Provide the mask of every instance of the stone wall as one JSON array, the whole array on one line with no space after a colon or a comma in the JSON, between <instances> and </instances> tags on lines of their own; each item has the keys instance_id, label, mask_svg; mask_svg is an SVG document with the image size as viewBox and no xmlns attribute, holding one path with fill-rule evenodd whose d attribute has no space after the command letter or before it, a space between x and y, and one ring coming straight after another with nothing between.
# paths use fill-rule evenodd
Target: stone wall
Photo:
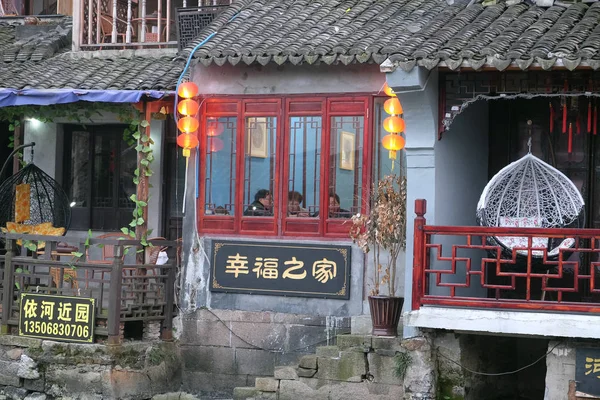
<instances>
[{"instance_id":1,"label":"stone wall","mask_svg":"<svg viewBox=\"0 0 600 400\"><path fill-rule=\"evenodd\" d=\"M42 400L48 398L77 400L90 399L96 400L125 398L133 400L150 398L157 394L179 390L181 382L181 362L179 352L175 343L159 342L134 342L112 347L98 344L81 344L63 343L8 335L0 336L0 399L13 399Z\"/></svg>"},{"instance_id":2,"label":"stone wall","mask_svg":"<svg viewBox=\"0 0 600 400\"><path fill-rule=\"evenodd\" d=\"M435 399L435 368L430 345L425 338L416 338L404 340L396 337L378 337L358 335L339 335L337 345L318 347L315 355L303 356L295 367L276 367L274 376L269 378L256 378L254 387L239 387L234 390L234 400L295 400L299 399L310 400L328 399L333 400L431 400Z\"/></svg>"},{"instance_id":3,"label":"stone wall","mask_svg":"<svg viewBox=\"0 0 600 400\"><path fill-rule=\"evenodd\" d=\"M209 396L214 395L231 395L234 388L253 385L256 377L264 377L273 376L276 366L296 365L301 356L315 353L317 346L334 345L337 334L350 332L350 319L267 312L256 312L200 309L180 317L180 347L183 360L183 382L182 389L186 392Z\"/></svg>"}]
</instances>

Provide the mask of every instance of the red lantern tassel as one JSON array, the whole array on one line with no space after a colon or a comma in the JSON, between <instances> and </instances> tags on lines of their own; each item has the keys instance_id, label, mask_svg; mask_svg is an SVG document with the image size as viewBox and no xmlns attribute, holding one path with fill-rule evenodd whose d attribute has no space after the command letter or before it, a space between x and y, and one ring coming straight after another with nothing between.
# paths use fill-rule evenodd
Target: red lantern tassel
<instances>
[{"instance_id":1,"label":"red lantern tassel","mask_svg":"<svg viewBox=\"0 0 600 400\"><path fill-rule=\"evenodd\" d=\"M567 107L566 100L565 98L565 102L563 105L563 112L562 129L562 133L566 133L567 129Z\"/></svg>"},{"instance_id":2,"label":"red lantern tassel","mask_svg":"<svg viewBox=\"0 0 600 400\"><path fill-rule=\"evenodd\" d=\"M554 111L552 105L552 103L549 103L550 111L550 120L549 127L550 133L553 133L554 129Z\"/></svg>"},{"instance_id":3,"label":"red lantern tassel","mask_svg":"<svg viewBox=\"0 0 600 400\"><path fill-rule=\"evenodd\" d=\"M578 135L581 134L581 127L580 122L578 117L576 120L576 132Z\"/></svg>"},{"instance_id":4,"label":"red lantern tassel","mask_svg":"<svg viewBox=\"0 0 600 400\"><path fill-rule=\"evenodd\" d=\"M594 113L593 130L593 134L596 135L597 133L597 124L598 110L597 105L595 105L594 109Z\"/></svg>"},{"instance_id":5,"label":"red lantern tassel","mask_svg":"<svg viewBox=\"0 0 600 400\"><path fill-rule=\"evenodd\" d=\"M591 98L588 103L588 112L587 127L587 131L588 133L592 132L592 115Z\"/></svg>"},{"instance_id":6,"label":"red lantern tassel","mask_svg":"<svg viewBox=\"0 0 600 400\"><path fill-rule=\"evenodd\" d=\"M569 126L568 147L568 152L569 154L572 153L572 142L573 134L572 127L572 123L570 123Z\"/></svg>"}]
</instances>

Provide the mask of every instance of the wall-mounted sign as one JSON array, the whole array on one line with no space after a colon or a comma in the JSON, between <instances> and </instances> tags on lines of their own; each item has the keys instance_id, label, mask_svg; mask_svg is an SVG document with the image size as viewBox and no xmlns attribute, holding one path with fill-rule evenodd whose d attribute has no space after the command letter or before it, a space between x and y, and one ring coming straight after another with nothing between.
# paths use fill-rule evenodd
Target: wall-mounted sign
<instances>
[{"instance_id":1,"label":"wall-mounted sign","mask_svg":"<svg viewBox=\"0 0 600 400\"><path fill-rule=\"evenodd\" d=\"M95 318L95 299L91 298L75 297L30 293L22 293L20 299L20 310L19 335L38 338L60 340L64 341L93 343Z\"/></svg>"},{"instance_id":2,"label":"wall-mounted sign","mask_svg":"<svg viewBox=\"0 0 600 400\"><path fill-rule=\"evenodd\" d=\"M576 358L575 379L577 383L577 392L581 392L589 395L600 396L600 348L576 348Z\"/></svg>"},{"instance_id":3,"label":"wall-mounted sign","mask_svg":"<svg viewBox=\"0 0 600 400\"><path fill-rule=\"evenodd\" d=\"M214 240L212 244L211 291L220 292L263 294L285 296L298 296L343 299L349 299L349 293L351 262L351 246L344 246L321 244L317 245L275 242L247 242Z\"/></svg>"}]
</instances>

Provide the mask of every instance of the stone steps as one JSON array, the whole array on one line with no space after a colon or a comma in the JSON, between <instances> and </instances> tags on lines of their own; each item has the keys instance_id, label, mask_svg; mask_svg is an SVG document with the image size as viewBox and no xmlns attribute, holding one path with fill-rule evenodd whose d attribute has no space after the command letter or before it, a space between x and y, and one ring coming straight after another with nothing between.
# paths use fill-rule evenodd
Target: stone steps
<instances>
[{"instance_id":1,"label":"stone steps","mask_svg":"<svg viewBox=\"0 0 600 400\"><path fill-rule=\"evenodd\" d=\"M427 380L419 369L425 365L431 365L431 352L427 343L423 338L403 340L397 337L376 337L368 335L337 335L337 345L317 347L315 355L302 356L297 367L276 367L274 377L256 378L255 387L239 387L234 389L234 400L327 400L384 400L413 399L412 394L405 394L406 378L412 383L412 375L422 384L423 379ZM409 366L404 380L395 375L396 366L395 355L408 352L412 358L419 357Z\"/></svg>"}]
</instances>

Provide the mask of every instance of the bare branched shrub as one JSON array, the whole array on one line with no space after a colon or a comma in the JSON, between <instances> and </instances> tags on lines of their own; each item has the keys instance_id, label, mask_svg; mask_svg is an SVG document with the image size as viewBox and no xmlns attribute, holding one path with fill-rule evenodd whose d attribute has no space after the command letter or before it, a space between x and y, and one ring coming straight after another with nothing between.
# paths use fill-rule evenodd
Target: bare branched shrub
<instances>
[{"instance_id":1,"label":"bare branched shrub","mask_svg":"<svg viewBox=\"0 0 600 400\"><path fill-rule=\"evenodd\" d=\"M398 257L406 248L406 225L407 221L406 214L406 176L387 175L381 180L371 196L371 207L369 215L359 214L352 216L352 225L350 235L354 242L366 253L372 252L375 269L374 274L374 284L370 295L380 295L381 285L387 285L389 296L396 296L396 266ZM384 266L380 261L380 253L382 249L389 253L388 263Z\"/></svg>"}]
</instances>

